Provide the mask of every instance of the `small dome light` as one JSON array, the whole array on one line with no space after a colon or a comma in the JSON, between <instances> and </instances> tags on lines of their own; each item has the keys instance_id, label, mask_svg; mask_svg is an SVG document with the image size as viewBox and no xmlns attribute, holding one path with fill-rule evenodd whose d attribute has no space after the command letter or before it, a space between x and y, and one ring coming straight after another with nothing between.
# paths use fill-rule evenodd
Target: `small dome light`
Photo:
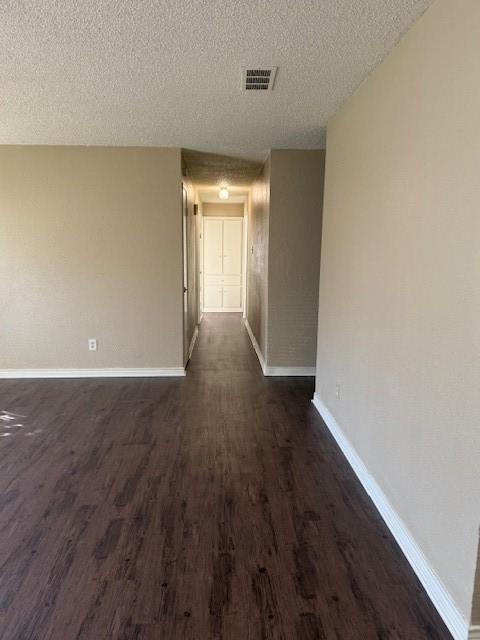
<instances>
[{"instance_id":1,"label":"small dome light","mask_svg":"<svg viewBox=\"0 0 480 640\"><path fill-rule=\"evenodd\" d=\"M227 188L226 187L222 187L219 191L219 198L222 200L227 200L229 197L229 192Z\"/></svg>"}]
</instances>

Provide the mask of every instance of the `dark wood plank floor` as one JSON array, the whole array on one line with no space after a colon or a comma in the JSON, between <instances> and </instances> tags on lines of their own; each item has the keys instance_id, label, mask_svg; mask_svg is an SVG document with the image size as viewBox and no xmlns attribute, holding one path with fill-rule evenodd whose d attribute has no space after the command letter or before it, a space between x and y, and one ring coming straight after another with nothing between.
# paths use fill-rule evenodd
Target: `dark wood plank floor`
<instances>
[{"instance_id":1,"label":"dark wood plank floor","mask_svg":"<svg viewBox=\"0 0 480 640\"><path fill-rule=\"evenodd\" d=\"M311 404L313 380L263 378L239 314L205 316L186 379L46 380L0 382L0 637L4 640L208 640L301 640L446 639L451 637Z\"/></svg>"}]
</instances>

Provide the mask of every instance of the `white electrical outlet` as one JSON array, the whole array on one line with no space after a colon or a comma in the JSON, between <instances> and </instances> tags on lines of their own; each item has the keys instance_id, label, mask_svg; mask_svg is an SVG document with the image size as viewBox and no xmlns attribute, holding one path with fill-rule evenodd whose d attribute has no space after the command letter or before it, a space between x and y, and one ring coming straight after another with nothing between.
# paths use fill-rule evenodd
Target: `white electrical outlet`
<instances>
[{"instance_id":1,"label":"white electrical outlet","mask_svg":"<svg viewBox=\"0 0 480 640\"><path fill-rule=\"evenodd\" d=\"M337 401L338 400L340 400L340 384L337 383L336 385L336 389L335 393Z\"/></svg>"},{"instance_id":2,"label":"white electrical outlet","mask_svg":"<svg viewBox=\"0 0 480 640\"><path fill-rule=\"evenodd\" d=\"M88 345L89 351L97 351L98 346L97 345L97 340L95 339L89 339L88 341Z\"/></svg>"}]
</instances>

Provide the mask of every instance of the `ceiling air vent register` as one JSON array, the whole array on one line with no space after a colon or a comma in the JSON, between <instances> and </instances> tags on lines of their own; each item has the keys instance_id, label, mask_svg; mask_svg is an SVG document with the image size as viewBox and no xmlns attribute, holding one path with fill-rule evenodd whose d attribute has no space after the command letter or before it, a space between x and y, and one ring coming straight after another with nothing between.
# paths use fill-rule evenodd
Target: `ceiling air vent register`
<instances>
[{"instance_id":1,"label":"ceiling air vent register","mask_svg":"<svg viewBox=\"0 0 480 640\"><path fill-rule=\"evenodd\" d=\"M243 90L250 91L252 90L257 91L270 91L273 89L275 78L277 71L277 67L265 67L263 68L243 68L242 81L242 86Z\"/></svg>"}]
</instances>

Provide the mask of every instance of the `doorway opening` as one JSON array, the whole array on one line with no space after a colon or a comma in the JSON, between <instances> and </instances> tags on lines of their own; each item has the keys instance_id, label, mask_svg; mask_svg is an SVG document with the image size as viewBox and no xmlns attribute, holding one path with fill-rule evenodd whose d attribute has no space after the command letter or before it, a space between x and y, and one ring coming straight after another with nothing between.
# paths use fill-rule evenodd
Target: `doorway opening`
<instances>
[{"instance_id":1,"label":"doorway opening","mask_svg":"<svg viewBox=\"0 0 480 640\"><path fill-rule=\"evenodd\" d=\"M191 354L189 347L190 346L189 333L189 294L189 271L192 267L189 257L189 241L188 194L186 186L182 182L182 244L183 266L183 361L184 367L186 367Z\"/></svg>"},{"instance_id":2,"label":"doorway opening","mask_svg":"<svg viewBox=\"0 0 480 640\"><path fill-rule=\"evenodd\" d=\"M248 257L247 244L250 196L249 187L237 187L229 185L227 203L219 196L220 190L218 185L197 185L184 175L182 181L182 225L183 247L183 303L184 365L186 369L191 357L204 313L240 313L246 318L247 292L247 263Z\"/></svg>"},{"instance_id":3,"label":"doorway opening","mask_svg":"<svg viewBox=\"0 0 480 640\"><path fill-rule=\"evenodd\" d=\"M246 317L248 296L248 243L251 197L251 188L263 165L257 161L183 149L182 153L183 213L184 243L184 354L186 365L192 353L203 315L207 313L237 313Z\"/></svg>"}]
</instances>

